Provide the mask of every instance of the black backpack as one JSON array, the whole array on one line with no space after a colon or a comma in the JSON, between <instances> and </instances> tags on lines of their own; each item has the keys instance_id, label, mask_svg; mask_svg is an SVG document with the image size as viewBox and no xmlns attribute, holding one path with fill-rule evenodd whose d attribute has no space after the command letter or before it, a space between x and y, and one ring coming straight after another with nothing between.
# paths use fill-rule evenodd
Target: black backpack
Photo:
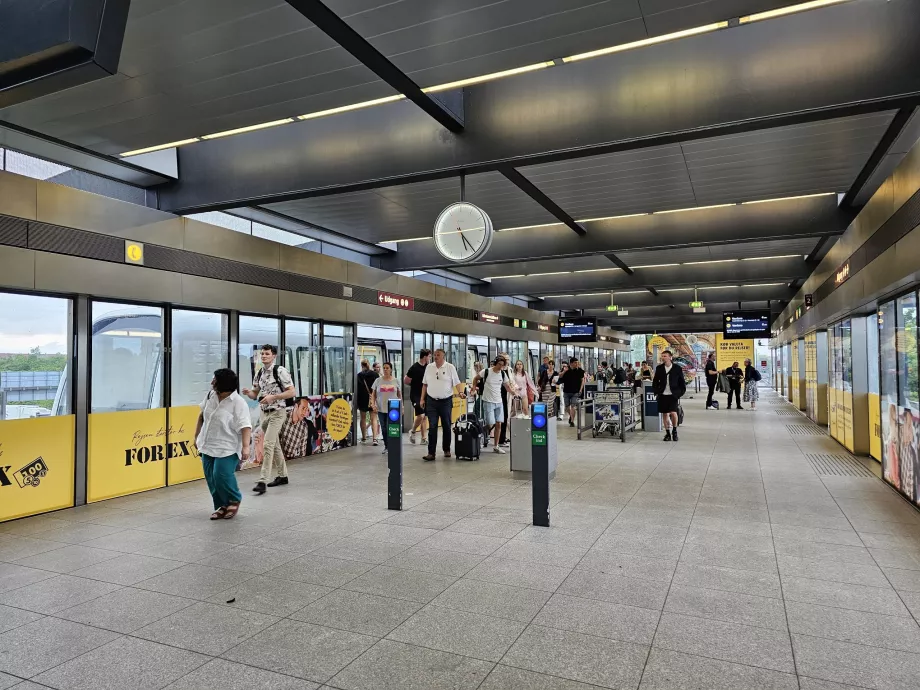
<instances>
[{"instance_id":1,"label":"black backpack","mask_svg":"<svg viewBox=\"0 0 920 690\"><path fill-rule=\"evenodd\" d=\"M272 368L273 377L281 392L285 392L285 389L278 374L279 365L275 364ZM296 394L294 397L284 399L285 407L294 407ZM260 381L264 367L260 369L256 379Z\"/></svg>"}]
</instances>

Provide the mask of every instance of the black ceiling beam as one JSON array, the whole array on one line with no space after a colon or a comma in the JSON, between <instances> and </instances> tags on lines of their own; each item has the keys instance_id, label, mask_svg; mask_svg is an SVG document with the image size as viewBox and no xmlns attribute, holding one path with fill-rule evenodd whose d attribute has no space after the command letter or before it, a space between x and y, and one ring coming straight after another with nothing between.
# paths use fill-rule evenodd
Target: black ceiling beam
<instances>
[{"instance_id":1,"label":"black ceiling beam","mask_svg":"<svg viewBox=\"0 0 920 690\"><path fill-rule=\"evenodd\" d=\"M563 209L538 188L515 168L510 166L499 168L500 173L509 181L522 191L560 222L564 224L582 237L587 234L585 229L580 225Z\"/></svg>"},{"instance_id":2,"label":"black ceiling beam","mask_svg":"<svg viewBox=\"0 0 920 690\"><path fill-rule=\"evenodd\" d=\"M464 127L462 119L424 92L417 84L323 3L319 0L286 0L290 5L353 56L399 93L403 94L442 126L454 133L463 133Z\"/></svg>"},{"instance_id":3,"label":"black ceiling beam","mask_svg":"<svg viewBox=\"0 0 920 690\"><path fill-rule=\"evenodd\" d=\"M898 110L892 119L888 127L851 186L842 199L841 206L850 208L855 206L855 202L863 188L872 176L876 169L888 153L890 148L898 138L910 120L915 109L914 107L903 107Z\"/></svg>"},{"instance_id":4,"label":"black ceiling beam","mask_svg":"<svg viewBox=\"0 0 920 690\"><path fill-rule=\"evenodd\" d=\"M582 61L470 86L464 89L464 136L445 138L443 127L410 103L398 102L200 143L180 149L182 179L160 192L162 208L181 213L275 202L492 171L510 164L526 172L527 165L643 148L920 105L920 45L914 30L920 23L920 2L851 2ZM833 70L802 70L801 65L825 64L828 55L835 55Z\"/></svg>"},{"instance_id":5,"label":"black ceiling beam","mask_svg":"<svg viewBox=\"0 0 920 690\"><path fill-rule=\"evenodd\" d=\"M653 296L658 297L660 294L655 288L651 287L646 287L646 288Z\"/></svg>"},{"instance_id":6,"label":"black ceiling beam","mask_svg":"<svg viewBox=\"0 0 920 690\"><path fill-rule=\"evenodd\" d=\"M807 256L806 261L813 263L816 267L818 262L816 258L824 246L834 235L825 234L820 237L814 247Z\"/></svg>"}]
</instances>

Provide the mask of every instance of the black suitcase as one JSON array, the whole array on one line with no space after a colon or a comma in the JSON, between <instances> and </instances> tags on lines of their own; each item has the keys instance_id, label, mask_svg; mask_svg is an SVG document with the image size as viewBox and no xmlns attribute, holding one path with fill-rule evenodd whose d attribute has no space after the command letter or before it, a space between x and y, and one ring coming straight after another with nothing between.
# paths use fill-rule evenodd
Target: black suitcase
<instances>
[{"instance_id":1,"label":"black suitcase","mask_svg":"<svg viewBox=\"0 0 920 690\"><path fill-rule=\"evenodd\" d=\"M471 461L480 459L482 430L476 416L472 414L466 414L459 417L454 426L455 453L458 459Z\"/></svg>"}]
</instances>

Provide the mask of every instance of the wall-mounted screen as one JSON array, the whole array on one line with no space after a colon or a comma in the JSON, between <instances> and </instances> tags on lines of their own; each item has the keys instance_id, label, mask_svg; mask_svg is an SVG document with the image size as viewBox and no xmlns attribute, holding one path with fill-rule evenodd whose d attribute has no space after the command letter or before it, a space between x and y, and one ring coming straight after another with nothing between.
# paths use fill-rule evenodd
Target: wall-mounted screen
<instances>
[{"instance_id":1,"label":"wall-mounted screen","mask_svg":"<svg viewBox=\"0 0 920 690\"><path fill-rule=\"evenodd\" d=\"M596 317L576 317L572 318L562 318L558 320L559 336L559 343L592 342L597 341L597 321Z\"/></svg>"},{"instance_id":2,"label":"wall-mounted screen","mask_svg":"<svg viewBox=\"0 0 920 690\"><path fill-rule=\"evenodd\" d=\"M747 310L740 311L723 312L723 339L754 339L771 337L771 316L768 310Z\"/></svg>"}]
</instances>

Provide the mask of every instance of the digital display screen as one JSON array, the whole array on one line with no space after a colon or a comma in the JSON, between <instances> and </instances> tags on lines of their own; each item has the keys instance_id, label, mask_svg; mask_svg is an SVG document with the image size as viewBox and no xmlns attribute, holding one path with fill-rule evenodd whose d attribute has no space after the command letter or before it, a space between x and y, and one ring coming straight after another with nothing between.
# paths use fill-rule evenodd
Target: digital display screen
<instances>
[{"instance_id":1,"label":"digital display screen","mask_svg":"<svg viewBox=\"0 0 920 690\"><path fill-rule=\"evenodd\" d=\"M562 343L579 342L592 342L597 340L597 319L594 317L579 317L571 318L559 319L558 325L559 331L559 341Z\"/></svg>"},{"instance_id":2,"label":"digital display screen","mask_svg":"<svg viewBox=\"0 0 920 690\"><path fill-rule=\"evenodd\" d=\"M769 311L763 310L735 311L723 313L723 338L728 339L754 339L771 337L771 316Z\"/></svg>"}]
</instances>

